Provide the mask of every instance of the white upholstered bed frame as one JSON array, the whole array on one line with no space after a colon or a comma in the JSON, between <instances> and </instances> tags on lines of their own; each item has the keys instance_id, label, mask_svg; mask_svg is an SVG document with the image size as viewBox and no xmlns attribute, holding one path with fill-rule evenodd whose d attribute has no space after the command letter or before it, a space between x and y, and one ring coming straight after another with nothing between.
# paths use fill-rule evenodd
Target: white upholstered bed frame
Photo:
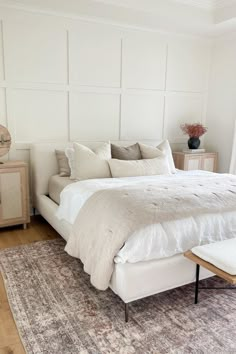
<instances>
[{"instance_id":1,"label":"white upholstered bed frame","mask_svg":"<svg viewBox=\"0 0 236 354\"><path fill-rule=\"evenodd\" d=\"M195 280L195 264L188 260L181 254L160 260L155 260L135 263L115 264L114 271L110 283L110 287L126 304L135 300L158 293L190 283ZM50 176L57 174L58 170L55 154L55 149L64 149L71 144L67 143L38 143L31 146L31 162L32 200L33 206L66 241L69 237L71 226L67 222L58 220L55 215L58 205L48 197L48 183ZM203 269L200 278L204 278L214 275L208 271ZM99 143L86 143L85 145L92 147Z\"/></svg>"}]
</instances>

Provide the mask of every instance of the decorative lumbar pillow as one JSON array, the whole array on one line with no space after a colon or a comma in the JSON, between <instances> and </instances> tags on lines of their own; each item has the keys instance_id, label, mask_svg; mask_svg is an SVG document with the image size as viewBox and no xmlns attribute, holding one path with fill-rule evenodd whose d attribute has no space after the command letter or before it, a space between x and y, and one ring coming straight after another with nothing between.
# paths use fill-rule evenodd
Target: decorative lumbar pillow
<instances>
[{"instance_id":1,"label":"decorative lumbar pillow","mask_svg":"<svg viewBox=\"0 0 236 354\"><path fill-rule=\"evenodd\" d=\"M137 160L142 159L140 148L138 143L135 144L127 147L122 146L114 145L116 144L111 144L111 152L112 158L122 160Z\"/></svg>"},{"instance_id":2,"label":"decorative lumbar pillow","mask_svg":"<svg viewBox=\"0 0 236 354\"><path fill-rule=\"evenodd\" d=\"M139 143L141 154L143 159L150 159L158 157L162 153L164 153L167 157L171 173L175 173L176 171L174 161L172 155L172 151L169 143L168 140L165 140L156 147L151 146Z\"/></svg>"},{"instance_id":3,"label":"decorative lumbar pillow","mask_svg":"<svg viewBox=\"0 0 236 354\"><path fill-rule=\"evenodd\" d=\"M70 176L71 172L68 161L68 159L64 151L59 150L55 150L56 157L58 165L59 172L59 176L62 177L66 177Z\"/></svg>"},{"instance_id":4,"label":"decorative lumbar pillow","mask_svg":"<svg viewBox=\"0 0 236 354\"><path fill-rule=\"evenodd\" d=\"M75 153L74 152L75 164L75 179L80 180L100 178L107 178L111 177L109 165L107 160L111 159L111 150L110 143L104 143L97 148L93 150L85 146L78 143L74 143L73 146Z\"/></svg>"},{"instance_id":5,"label":"decorative lumbar pillow","mask_svg":"<svg viewBox=\"0 0 236 354\"><path fill-rule=\"evenodd\" d=\"M68 159L68 161L70 169L70 179L74 180L75 178L76 180L75 163L75 153L74 148L70 147L69 147L65 149L65 154Z\"/></svg>"},{"instance_id":6,"label":"decorative lumbar pillow","mask_svg":"<svg viewBox=\"0 0 236 354\"><path fill-rule=\"evenodd\" d=\"M127 177L142 176L146 176L166 174L170 174L170 171L168 161L165 155L163 154L156 158L151 159L135 160L127 161L115 159L112 159L108 161L111 171L112 177Z\"/></svg>"}]
</instances>

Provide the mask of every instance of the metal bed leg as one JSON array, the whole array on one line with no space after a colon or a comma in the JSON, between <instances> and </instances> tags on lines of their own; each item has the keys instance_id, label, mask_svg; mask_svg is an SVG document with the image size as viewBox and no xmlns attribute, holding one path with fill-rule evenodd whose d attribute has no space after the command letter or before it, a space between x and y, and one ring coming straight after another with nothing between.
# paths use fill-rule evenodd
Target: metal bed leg
<instances>
[{"instance_id":1,"label":"metal bed leg","mask_svg":"<svg viewBox=\"0 0 236 354\"><path fill-rule=\"evenodd\" d=\"M129 320L129 304L127 303L125 303L125 322L127 323Z\"/></svg>"},{"instance_id":2,"label":"metal bed leg","mask_svg":"<svg viewBox=\"0 0 236 354\"><path fill-rule=\"evenodd\" d=\"M199 303L198 302L198 295L199 285L199 281L200 265L198 264L196 264L196 275L195 290L195 304Z\"/></svg>"}]
</instances>

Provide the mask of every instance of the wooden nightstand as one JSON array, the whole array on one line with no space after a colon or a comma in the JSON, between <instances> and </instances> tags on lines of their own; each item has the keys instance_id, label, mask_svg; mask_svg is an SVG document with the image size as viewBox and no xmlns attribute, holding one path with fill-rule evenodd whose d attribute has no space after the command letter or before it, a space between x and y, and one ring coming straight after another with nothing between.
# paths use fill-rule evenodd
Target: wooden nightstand
<instances>
[{"instance_id":1,"label":"wooden nightstand","mask_svg":"<svg viewBox=\"0 0 236 354\"><path fill-rule=\"evenodd\" d=\"M203 170L212 172L216 172L217 170L217 164L218 154L216 153L190 153L178 152L174 152L173 155L175 166L177 169L186 170Z\"/></svg>"},{"instance_id":2,"label":"wooden nightstand","mask_svg":"<svg viewBox=\"0 0 236 354\"><path fill-rule=\"evenodd\" d=\"M10 226L12 225L23 224L24 230L30 221L29 202L29 192L28 171L28 167L27 163L20 161L8 161L0 165L0 227Z\"/></svg>"}]
</instances>

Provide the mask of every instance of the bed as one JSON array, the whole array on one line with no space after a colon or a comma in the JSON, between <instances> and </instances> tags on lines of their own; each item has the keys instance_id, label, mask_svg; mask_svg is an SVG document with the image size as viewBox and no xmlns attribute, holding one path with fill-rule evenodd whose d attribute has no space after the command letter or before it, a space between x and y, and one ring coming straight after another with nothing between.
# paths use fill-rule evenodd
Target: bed
<instances>
[{"instance_id":1,"label":"bed","mask_svg":"<svg viewBox=\"0 0 236 354\"><path fill-rule=\"evenodd\" d=\"M122 300L125 304L126 316L126 321L128 318L128 304L133 301L174 288L193 282L195 279L195 268L194 264L184 257L182 253L178 253L169 257L133 262L115 262L113 271L110 279L109 286ZM31 151L31 165L33 200L32 199L33 206L67 242L72 231L72 225L64 219L59 220L57 215L58 209L58 190L56 198L50 191L51 198L49 195L49 179L58 174L58 169L55 154L55 149L64 149L70 144L58 143L41 143L37 144L32 144ZM214 274L204 269L201 273L200 277L201 279L209 277ZM236 226L232 231L229 237L236 237ZM70 181L66 180L65 185L70 184ZM93 147L96 143L88 145ZM61 177L54 177L55 180Z\"/></svg>"}]
</instances>

